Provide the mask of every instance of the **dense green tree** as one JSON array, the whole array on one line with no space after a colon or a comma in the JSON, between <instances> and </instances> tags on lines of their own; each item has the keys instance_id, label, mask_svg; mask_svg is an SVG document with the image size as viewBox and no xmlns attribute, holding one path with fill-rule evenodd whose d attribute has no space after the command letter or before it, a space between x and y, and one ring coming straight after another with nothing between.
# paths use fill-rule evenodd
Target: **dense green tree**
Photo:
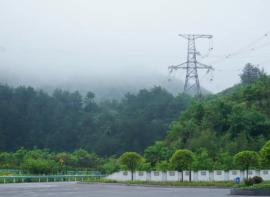
<instances>
[{"instance_id":1,"label":"dense green tree","mask_svg":"<svg viewBox=\"0 0 270 197\"><path fill-rule=\"evenodd\" d=\"M120 154L128 150L142 152L145 148L156 140L160 140L164 138L169 124L173 120L188 106L191 101L191 97L184 95L174 96L158 86L148 90L144 89L135 94L128 94L120 101L105 101L101 103L95 103L95 93L89 91L84 97L78 91L72 92L57 89L50 94L40 90L36 90L30 87L20 87L14 88L0 84L0 150L5 151L14 151L20 147L25 147L26 149L41 148L48 148L54 151L67 151L71 152L77 149L83 148L91 152L95 152L99 155L109 155Z\"/></svg>"},{"instance_id":2,"label":"dense green tree","mask_svg":"<svg viewBox=\"0 0 270 197\"><path fill-rule=\"evenodd\" d=\"M80 168L97 169L97 167L99 163L99 159L95 153L90 153L85 150L81 149L74 151L73 155L74 155L76 162L76 166Z\"/></svg>"},{"instance_id":3,"label":"dense green tree","mask_svg":"<svg viewBox=\"0 0 270 197\"><path fill-rule=\"evenodd\" d=\"M251 64L252 63L247 63L244 68L243 71L244 72L240 75L242 83L245 84L249 84L254 82L260 78L264 73L264 71L258 68L259 67Z\"/></svg>"},{"instance_id":4,"label":"dense green tree","mask_svg":"<svg viewBox=\"0 0 270 197\"><path fill-rule=\"evenodd\" d=\"M206 149L199 149L195 154L195 161L193 163L193 169L196 170L213 170L214 162L213 160L209 155Z\"/></svg>"},{"instance_id":5,"label":"dense green tree","mask_svg":"<svg viewBox=\"0 0 270 197\"><path fill-rule=\"evenodd\" d=\"M194 157L193 153L189 150L184 150L184 149L182 150L177 150L172 156L170 160L171 165L173 169L181 172L182 176L182 182L183 180L183 171L185 170L189 170L187 171L191 172L192 164L194 161ZM189 178L190 180L191 182L191 173Z\"/></svg>"},{"instance_id":6,"label":"dense green tree","mask_svg":"<svg viewBox=\"0 0 270 197\"><path fill-rule=\"evenodd\" d=\"M169 160L169 159L173 153L174 150L169 148L164 142L160 141L156 141L155 144L148 147L144 150L144 158L149 162L150 162L152 167L153 167L158 163L161 161L165 160Z\"/></svg>"},{"instance_id":7,"label":"dense green tree","mask_svg":"<svg viewBox=\"0 0 270 197\"><path fill-rule=\"evenodd\" d=\"M21 169L29 171L30 173L41 174L64 173L68 170L100 170L103 172L108 172L101 167L104 166L104 169L112 163L117 159L103 159L99 157L95 154L82 149L75 150L74 152L60 152L58 153L52 152L46 149L38 149L36 148L31 150L27 150L23 148L19 148L16 152L0 152L0 168L15 169ZM120 165L116 162L116 169L112 170L113 171L119 169Z\"/></svg>"},{"instance_id":8,"label":"dense green tree","mask_svg":"<svg viewBox=\"0 0 270 197\"><path fill-rule=\"evenodd\" d=\"M262 167L267 168L269 168L270 166L270 139L269 142L268 140L262 148L261 147L260 153L262 161L261 160L262 164Z\"/></svg>"},{"instance_id":9,"label":"dense green tree","mask_svg":"<svg viewBox=\"0 0 270 197\"><path fill-rule=\"evenodd\" d=\"M156 163L155 169L159 171L164 171L164 172L170 169L170 167L171 167L169 162L165 160L161 161L158 161L160 162Z\"/></svg>"},{"instance_id":10,"label":"dense green tree","mask_svg":"<svg viewBox=\"0 0 270 197\"><path fill-rule=\"evenodd\" d=\"M13 158L14 158L12 154L7 152L4 152L0 153L0 168L2 168L6 169L14 167L12 163L13 162Z\"/></svg>"},{"instance_id":11,"label":"dense green tree","mask_svg":"<svg viewBox=\"0 0 270 197\"><path fill-rule=\"evenodd\" d=\"M234 157L234 161L236 165L240 168L244 170L246 170L246 177L248 180L248 172L251 167L258 167L259 165L259 158L258 154L254 151L244 151L237 153Z\"/></svg>"},{"instance_id":12,"label":"dense green tree","mask_svg":"<svg viewBox=\"0 0 270 197\"><path fill-rule=\"evenodd\" d=\"M138 170L143 171L148 171L148 172L152 170L153 170L153 168L149 162L146 162L145 160L139 165Z\"/></svg>"},{"instance_id":13,"label":"dense green tree","mask_svg":"<svg viewBox=\"0 0 270 197\"><path fill-rule=\"evenodd\" d=\"M101 169L101 172L108 174L110 174L114 172L119 171L121 166L120 165L119 161L117 159L113 158L109 158L105 160L102 165L100 171Z\"/></svg>"},{"instance_id":14,"label":"dense green tree","mask_svg":"<svg viewBox=\"0 0 270 197\"><path fill-rule=\"evenodd\" d=\"M232 169L234 169L233 157L230 153L226 152L222 152L218 154L218 158L217 159L214 163L213 169L218 170L224 170L228 171Z\"/></svg>"},{"instance_id":15,"label":"dense green tree","mask_svg":"<svg viewBox=\"0 0 270 197\"><path fill-rule=\"evenodd\" d=\"M226 167L223 165L230 166L234 165L224 161L229 159L226 159L220 156L221 153L226 153L227 155L233 155L240 151L248 149L258 151L263 144L270 138L269 129L270 131L270 113L268 109L270 108L270 79L264 75L252 83L243 86L239 86L232 92L225 94L221 93L199 102L197 101L193 102L189 108L181 114L179 118L171 123L168 133L165 139L165 143L168 147L170 149L176 148L183 149L187 148L194 152L198 152L199 149L203 148L207 152L207 156L217 168ZM196 165L200 168L208 169L207 165L202 166ZM206 154L203 151L201 155L197 153L199 157ZM212 164L208 166L213 166Z\"/></svg>"},{"instance_id":16,"label":"dense green tree","mask_svg":"<svg viewBox=\"0 0 270 197\"><path fill-rule=\"evenodd\" d=\"M127 169L131 171L131 178L133 182L134 174L135 170L139 168L138 167L143 163L143 157L137 153L135 152L126 152L122 154L119 159L120 163L126 167Z\"/></svg>"},{"instance_id":17,"label":"dense green tree","mask_svg":"<svg viewBox=\"0 0 270 197\"><path fill-rule=\"evenodd\" d=\"M56 162L52 160L38 159L28 159L24 161L21 166L22 169L27 170L31 173L34 174L54 174L58 172L60 170L61 166Z\"/></svg>"}]
</instances>

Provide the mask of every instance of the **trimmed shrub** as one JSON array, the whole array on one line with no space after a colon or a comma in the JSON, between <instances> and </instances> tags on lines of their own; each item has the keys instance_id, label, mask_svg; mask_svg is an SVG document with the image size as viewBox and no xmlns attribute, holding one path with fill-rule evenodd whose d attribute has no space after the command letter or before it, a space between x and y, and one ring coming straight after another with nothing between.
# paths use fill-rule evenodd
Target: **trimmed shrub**
<instances>
[{"instance_id":1,"label":"trimmed shrub","mask_svg":"<svg viewBox=\"0 0 270 197\"><path fill-rule=\"evenodd\" d=\"M253 179L254 184L258 184L263 182L263 178L259 176L255 176L251 179Z\"/></svg>"},{"instance_id":2,"label":"trimmed shrub","mask_svg":"<svg viewBox=\"0 0 270 197\"><path fill-rule=\"evenodd\" d=\"M58 172L61 168L61 167L57 162L53 160L37 159L28 159L22 163L21 168L24 170L28 170L30 173L35 174L54 174Z\"/></svg>"},{"instance_id":3,"label":"trimmed shrub","mask_svg":"<svg viewBox=\"0 0 270 197\"><path fill-rule=\"evenodd\" d=\"M250 186L254 185L254 179L252 178L247 178L249 179L244 179L244 182L246 186Z\"/></svg>"}]
</instances>

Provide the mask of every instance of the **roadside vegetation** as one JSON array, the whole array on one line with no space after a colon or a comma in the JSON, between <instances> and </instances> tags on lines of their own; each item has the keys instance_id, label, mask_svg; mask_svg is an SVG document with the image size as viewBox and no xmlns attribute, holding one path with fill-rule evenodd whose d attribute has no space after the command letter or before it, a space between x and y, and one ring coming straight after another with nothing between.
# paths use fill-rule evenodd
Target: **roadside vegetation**
<instances>
[{"instance_id":1,"label":"roadside vegetation","mask_svg":"<svg viewBox=\"0 0 270 197\"><path fill-rule=\"evenodd\" d=\"M223 181L215 182L211 181L207 182L190 182L184 181L186 182L168 181L164 182L156 181L120 181L103 179L97 180L89 179L84 182L91 183L110 183L132 185L140 185L159 186L168 186L179 187L183 186L196 187L200 186L203 187L220 187L224 188L228 187L232 187L236 184L234 182L230 181Z\"/></svg>"}]
</instances>

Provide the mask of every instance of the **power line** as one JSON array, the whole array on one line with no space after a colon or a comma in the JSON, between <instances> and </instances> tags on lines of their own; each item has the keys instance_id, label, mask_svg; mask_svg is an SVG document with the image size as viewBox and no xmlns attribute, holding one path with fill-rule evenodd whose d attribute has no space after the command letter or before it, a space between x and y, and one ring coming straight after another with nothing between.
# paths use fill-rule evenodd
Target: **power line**
<instances>
[{"instance_id":1,"label":"power line","mask_svg":"<svg viewBox=\"0 0 270 197\"><path fill-rule=\"evenodd\" d=\"M245 46L232 53L227 55L227 57L229 57L234 56L239 54L243 51L247 50L252 46L256 44L260 41L264 39L268 36L270 32L268 32L258 38L251 42Z\"/></svg>"},{"instance_id":2,"label":"power line","mask_svg":"<svg viewBox=\"0 0 270 197\"><path fill-rule=\"evenodd\" d=\"M251 52L255 51L261 48L267 47L270 43L267 43L260 45L257 47L253 46L255 45L261 41L269 37L270 35L270 31L268 31L261 36L244 46L231 53L229 53L218 59L210 63L212 64L216 64L226 60L232 58L236 56L244 53Z\"/></svg>"}]
</instances>

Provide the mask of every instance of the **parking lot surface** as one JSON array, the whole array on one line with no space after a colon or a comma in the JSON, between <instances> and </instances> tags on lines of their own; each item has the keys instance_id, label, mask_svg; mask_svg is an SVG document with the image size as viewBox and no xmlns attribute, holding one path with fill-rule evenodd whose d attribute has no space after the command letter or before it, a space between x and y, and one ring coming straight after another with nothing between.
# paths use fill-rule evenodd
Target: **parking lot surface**
<instances>
[{"instance_id":1,"label":"parking lot surface","mask_svg":"<svg viewBox=\"0 0 270 197\"><path fill-rule=\"evenodd\" d=\"M31 183L9 184L0 184L0 197L198 197L224 197L229 195L230 191L229 189L223 189L201 188L170 188L154 187L132 186L117 185L107 184L82 184L71 182L65 183Z\"/></svg>"}]
</instances>

